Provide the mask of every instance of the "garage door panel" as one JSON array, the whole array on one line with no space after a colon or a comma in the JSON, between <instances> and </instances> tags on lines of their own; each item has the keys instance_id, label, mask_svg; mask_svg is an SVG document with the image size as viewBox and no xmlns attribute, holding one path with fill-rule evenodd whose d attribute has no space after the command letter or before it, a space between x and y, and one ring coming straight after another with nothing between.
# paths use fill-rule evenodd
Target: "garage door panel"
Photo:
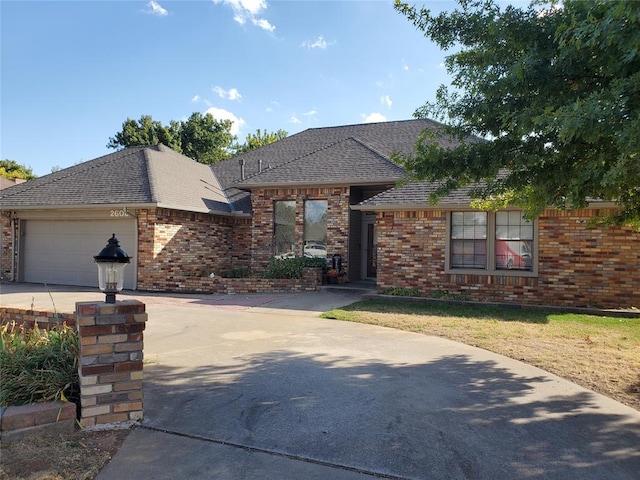
<instances>
[{"instance_id":1,"label":"garage door panel","mask_svg":"<svg viewBox=\"0 0 640 480\"><path fill-rule=\"evenodd\" d=\"M135 220L98 221L28 220L24 226L24 254L22 258L24 265L24 281L34 283L43 283L97 287L97 269L93 259L107 243L113 232L130 256L135 257L136 249ZM130 266L125 269L125 289L135 289L135 269Z\"/></svg>"}]
</instances>

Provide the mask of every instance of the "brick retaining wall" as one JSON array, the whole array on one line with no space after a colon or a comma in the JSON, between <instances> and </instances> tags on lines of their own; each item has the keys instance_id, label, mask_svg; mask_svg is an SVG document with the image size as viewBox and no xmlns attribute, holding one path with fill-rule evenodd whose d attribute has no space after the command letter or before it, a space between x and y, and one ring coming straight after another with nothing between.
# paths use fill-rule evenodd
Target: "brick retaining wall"
<instances>
[{"instance_id":1,"label":"brick retaining wall","mask_svg":"<svg viewBox=\"0 0 640 480\"><path fill-rule=\"evenodd\" d=\"M184 276L167 278L162 284L158 284L148 290L171 292L194 293L236 294L259 293L287 293L292 292L315 291L322 282L322 271L318 268L308 267L303 269L302 279L268 279L252 277L248 278L196 277L190 277Z\"/></svg>"},{"instance_id":2,"label":"brick retaining wall","mask_svg":"<svg viewBox=\"0 0 640 480\"><path fill-rule=\"evenodd\" d=\"M47 311L36 311L16 308L4 307L0 307L0 324L8 323L15 321L17 325L23 325L29 328L33 328L36 323L40 329L48 329L65 324L70 327L75 327L75 315L71 313L59 313Z\"/></svg>"}]
</instances>

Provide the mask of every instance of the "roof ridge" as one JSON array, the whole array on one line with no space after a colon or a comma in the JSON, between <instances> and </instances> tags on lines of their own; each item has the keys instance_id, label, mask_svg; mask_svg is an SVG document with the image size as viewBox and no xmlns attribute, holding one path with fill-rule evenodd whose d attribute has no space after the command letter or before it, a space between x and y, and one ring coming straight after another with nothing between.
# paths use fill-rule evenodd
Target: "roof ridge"
<instances>
[{"instance_id":1,"label":"roof ridge","mask_svg":"<svg viewBox=\"0 0 640 480\"><path fill-rule=\"evenodd\" d=\"M414 122L425 122L435 124L439 123L431 119L415 118L407 118L409 119L397 120L393 120L374 122L367 122L350 124L342 125L336 125L321 127L312 127L302 131L317 130L342 129L344 128L359 127L368 125L383 124L392 124Z\"/></svg>"},{"instance_id":2,"label":"roof ridge","mask_svg":"<svg viewBox=\"0 0 640 480\"><path fill-rule=\"evenodd\" d=\"M147 148L143 149L144 163L147 174L147 178L149 183L149 189L151 196L151 201L157 203L158 201L158 197L155 184L155 176L154 169L150 168L150 164L152 161Z\"/></svg>"},{"instance_id":3,"label":"roof ridge","mask_svg":"<svg viewBox=\"0 0 640 480\"><path fill-rule=\"evenodd\" d=\"M361 145L374 153L384 159L390 161L389 157L388 157L373 147L361 140L357 137L353 136L351 136L347 138L355 141Z\"/></svg>"},{"instance_id":4,"label":"roof ridge","mask_svg":"<svg viewBox=\"0 0 640 480\"><path fill-rule=\"evenodd\" d=\"M29 191L44 185L49 185L54 184L65 179L70 178L87 171L102 166L105 162L106 158L117 154L121 152L127 152L121 158L138 153L140 149L144 149L148 147L129 147L124 149L104 155L93 160L69 167L57 172L52 173L36 179L19 184L24 188L14 189L17 191L6 194L2 194L10 189L5 189L0 194L0 198L4 199L9 198L15 194L21 194ZM46 181L38 181L50 176L54 176ZM74 170L71 172L68 170Z\"/></svg>"}]
</instances>

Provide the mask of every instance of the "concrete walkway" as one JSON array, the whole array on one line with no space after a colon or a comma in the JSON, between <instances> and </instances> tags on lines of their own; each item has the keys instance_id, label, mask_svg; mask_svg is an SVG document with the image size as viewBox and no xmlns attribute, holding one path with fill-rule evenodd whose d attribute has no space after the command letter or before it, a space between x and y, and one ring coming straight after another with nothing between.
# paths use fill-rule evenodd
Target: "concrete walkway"
<instances>
[{"instance_id":1,"label":"concrete walkway","mask_svg":"<svg viewBox=\"0 0 640 480\"><path fill-rule=\"evenodd\" d=\"M143 296L150 317L145 334L145 421L126 440L121 450L99 475L98 480L147 479L350 479L379 478L412 479L639 479L640 468L640 412L525 364L479 349L438 338L366 325L320 319L317 312L355 301L358 296L329 292L303 294L234 297L196 296ZM19 303L35 292L10 292L2 285L2 304ZM57 291L53 295L62 306L67 293ZM70 292L72 296L97 295L93 292Z\"/></svg>"}]
</instances>

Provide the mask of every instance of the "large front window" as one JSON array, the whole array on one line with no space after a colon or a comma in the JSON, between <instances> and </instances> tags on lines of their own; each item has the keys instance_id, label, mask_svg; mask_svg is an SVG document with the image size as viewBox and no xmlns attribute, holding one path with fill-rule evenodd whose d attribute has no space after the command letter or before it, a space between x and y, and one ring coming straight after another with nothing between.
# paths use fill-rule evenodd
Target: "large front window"
<instances>
[{"instance_id":1,"label":"large front window","mask_svg":"<svg viewBox=\"0 0 640 480\"><path fill-rule=\"evenodd\" d=\"M327 254L327 249L326 245L327 237L327 216L328 204L327 200L306 200L304 206L304 256L311 257L326 258Z\"/></svg>"},{"instance_id":2,"label":"large front window","mask_svg":"<svg viewBox=\"0 0 640 480\"><path fill-rule=\"evenodd\" d=\"M495 213L466 211L464 212L452 212L450 216L450 224L448 268L453 271L457 270L518 271L534 271L534 223L525 219L521 211L503 211Z\"/></svg>"},{"instance_id":3,"label":"large front window","mask_svg":"<svg viewBox=\"0 0 640 480\"><path fill-rule=\"evenodd\" d=\"M295 256L295 201L274 201L274 238L273 242L275 255L282 258Z\"/></svg>"}]
</instances>

